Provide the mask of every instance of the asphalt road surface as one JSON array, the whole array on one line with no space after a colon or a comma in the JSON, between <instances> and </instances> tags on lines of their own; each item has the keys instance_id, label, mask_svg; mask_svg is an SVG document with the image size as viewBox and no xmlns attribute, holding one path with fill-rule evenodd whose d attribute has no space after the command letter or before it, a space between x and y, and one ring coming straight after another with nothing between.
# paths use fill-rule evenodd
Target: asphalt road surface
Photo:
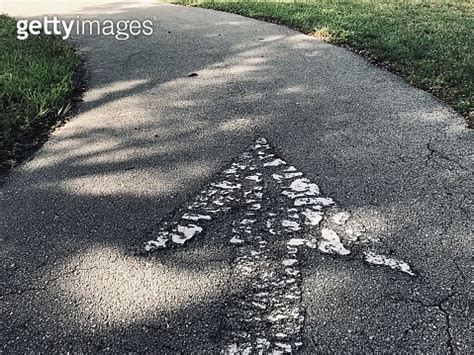
<instances>
[{"instance_id":1,"label":"asphalt road surface","mask_svg":"<svg viewBox=\"0 0 474 355\"><path fill-rule=\"evenodd\" d=\"M149 351L166 353L217 352L402 352L467 353L472 351L470 317L472 210L473 134L458 115L435 98L344 49L329 45L284 27L219 12L144 2L114 2L80 1L67 5L47 0L39 6L26 6L27 1L3 1L4 12L18 16L62 13L61 18L153 20L154 35L134 37L124 42L102 36L77 36L71 40L85 57L89 88L78 111L68 123L55 131L40 152L9 175L0 190L0 351Z\"/></svg>"}]
</instances>

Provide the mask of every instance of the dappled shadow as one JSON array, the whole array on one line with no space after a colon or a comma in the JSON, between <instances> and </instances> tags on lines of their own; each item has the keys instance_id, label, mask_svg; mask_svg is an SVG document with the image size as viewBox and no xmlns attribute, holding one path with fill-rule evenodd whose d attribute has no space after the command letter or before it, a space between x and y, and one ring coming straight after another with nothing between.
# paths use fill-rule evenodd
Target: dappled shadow
<instances>
[{"instance_id":1,"label":"dappled shadow","mask_svg":"<svg viewBox=\"0 0 474 355\"><path fill-rule=\"evenodd\" d=\"M371 66L349 52L274 25L256 25L255 21L224 14L170 6L118 9L109 6L84 9L88 16L106 9L106 19L156 17L156 34L151 37L136 37L122 43L106 37L82 37L72 40L85 56L90 78L89 87L78 113L69 123L55 132L37 156L12 173L0 193L1 283L4 306L0 318L13 320L3 326L7 351L36 348L52 349L137 351L149 349L157 351L215 351L207 341L218 333L223 303L230 290L227 259L231 253L224 245L216 258L206 247L195 255L188 249L155 259L135 256L128 251L141 246L165 216L199 191L228 162L258 136L267 137L284 157L320 185L324 193L338 200L343 208L354 212L382 247L410 262L424 277L417 285L427 294L451 283L450 274L458 272L446 254L465 262L468 258L468 191L470 177L468 140L472 137L460 118L429 95L412 88L394 76ZM85 305L116 309L110 324L89 317L95 309L77 309ZM155 298L157 309L140 309L139 300ZM151 318L143 319L130 311L136 308ZM356 282L346 288L361 295ZM414 283L401 281L403 287L411 291ZM149 286L160 279L164 286ZM111 299L99 299L103 293ZM191 348L199 343L203 349Z\"/></svg>"}]
</instances>

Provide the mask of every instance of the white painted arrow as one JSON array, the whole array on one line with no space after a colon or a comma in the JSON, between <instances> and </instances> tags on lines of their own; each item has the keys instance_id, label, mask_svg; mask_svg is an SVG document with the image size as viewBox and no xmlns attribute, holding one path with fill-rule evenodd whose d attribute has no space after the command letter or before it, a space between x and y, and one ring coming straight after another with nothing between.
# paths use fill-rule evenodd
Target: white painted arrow
<instances>
[{"instance_id":1,"label":"white painted arrow","mask_svg":"<svg viewBox=\"0 0 474 355\"><path fill-rule=\"evenodd\" d=\"M304 319L301 303L301 275L299 257L300 249L307 247L326 253L344 256L351 254L350 245L354 244L363 232L362 226L351 219L350 213L339 209L332 198L320 196L320 188L295 167L280 158L265 139L260 138L243 153L191 202L180 211L172 221L163 225L158 231L155 238L144 246L149 251L183 245L204 234L210 223L222 223L228 226L228 241L238 248L237 256L233 263L233 276L242 280L242 284L248 285L249 289L236 294L229 302L226 318L230 324L224 337L226 344L222 350L227 353L268 352L290 352L301 347L300 334ZM385 265L393 269L414 275L408 264L368 251L363 253L364 261L377 265ZM225 213L233 208L233 220L225 220Z\"/></svg>"}]
</instances>

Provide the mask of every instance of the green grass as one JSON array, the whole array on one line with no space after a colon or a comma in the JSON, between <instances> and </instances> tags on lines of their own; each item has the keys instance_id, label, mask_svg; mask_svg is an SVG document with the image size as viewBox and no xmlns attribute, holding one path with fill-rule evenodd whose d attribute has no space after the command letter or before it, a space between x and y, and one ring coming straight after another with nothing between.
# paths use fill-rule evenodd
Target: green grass
<instances>
[{"instance_id":1,"label":"green grass","mask_svg":"<svg viewBox=\"0 0 474 355\"><path fill-rule=\"evenodd\" d=\"M21 41L16 38L16 20L0 14L0 166L4 165L9 161L17 160L32 143L60 117L64 115L70 106L70 98L75 86L74 76L79 63L78 59L73 48L61 40L53 37L39 36L30 36L26 41Z\"/></svg>"},{"instance_id":2,"label":"green grass","mask_svg":"<svg viewBox=\"0 0 474 355\"><path fill-rule=\"evenodd\" d=\"M283 24L309 34L314 34L331 43L348 46L378 63L397 73L414 85L429 91L450 104L461 114L472 119L474 83L474 48L473 44L474 22L474 1L444 0L423 1L419 0L406 1L398 0L385 1L381 0L332 0L288 1L278 2L269 0L257 1L189 1L177 0L176 3L195 5L206 8L230 12L267 21Z\"/></svg>"}]
</instances>

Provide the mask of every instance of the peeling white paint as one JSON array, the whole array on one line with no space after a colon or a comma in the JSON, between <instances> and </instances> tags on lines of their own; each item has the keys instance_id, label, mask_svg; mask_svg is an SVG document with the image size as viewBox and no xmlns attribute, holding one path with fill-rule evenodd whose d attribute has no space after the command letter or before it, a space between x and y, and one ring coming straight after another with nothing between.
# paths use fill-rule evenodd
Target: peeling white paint
<instances>
[{"instance_id":1,"label":"peeling white paint","mask_svg":"<svg viewBox=\"0 0 474 355\"><path fill-rule=\"evenodd\" d=\"M248 167L245 165L237 163L233 163L232 166L241 170L244 170Z\"/></svg>"},{"instance_id":2,"label":"peeling white paint","mask_svg":"<svg viewBox=\"0 0 474 355\"><path fill-rule=\"evenodd\" d=\"M306 223L313 226L317 226L322 221L323 217L323 213L319 211L315 211L310 209L306 209L301 213L306 217L307 221Z\"/></svg>"},{"instance_id":3,"label":"peeling white paint","mask_svg":"<svg viewBox=\"0 0 474 355\"><path fill-rule=\"evenodd\" d=\"M258 308L263 310L267 309L267 306L265 304L257 302L253 301L255 302L252 302L252 305Z\"/></svg>"},{"instance_id":4,"label":"peeling white paint","mask_svg":"<svg viewBox=\"0 0 474 355\"><path fill-rule=\"evenodd\" d=\"M283 349L284 349L284 351L289 353L292 352L292 346L289 344L278 342L276 342L275 345Z\"/></svg>"},{"instance_id":5,"label":"peeling white paint","mask_svg":"<svg viewBox=\"0 0 474 355\"><path fill-rule=\"evenodd\" d=\"M272 174L272 178L278 181L280 181L302 176L304 174L301 172L289 172L291 173L286 173L280 174L282 173L276 173Z\"/></svg>"},{"instance_id":6,"label":"peeling white paint","mask_svg":"<svg viewBox=\"0 0 474 355\"><path fill-rule=\"evenodd\" d=\"M230 239L230 243L235 244L242 244L244 241L243 240L238 238L234 236L234 237Z\"/></svg>"},{"instance_id":7,"label":"peeling white paint","mask_svg":"<svg viewBox=\"0 0 474 355\"><path fill-rule=\"evenodd\" d=\"M343 246L337 233L332 230L324 227L321 231L321 235L322 239L319 243L318 249L325 253L335 253L341 255L347 255L351 252Z\"/></svg>"},{"instance_id":8,"label":"peeling white paint","mask_svg":"<svg viewBox=\"0 0 474 355\"><path fill-rule=\"evenodd\" d=\"M316 199L320 205L325 206L329 206L334 204L334 200L330 198L316 198Z\"/></svg>"},{"instance_id":9,"label":"peeling white paint","mask_svg":"<svg viewBox=\"0 0 474 355\"><path fill-rule=\"evenodd\" d=\"M293 258L291 259L284 259L282 262L283 265L286 266L292 266L298 263L298 260Z\"/></svg>"},{"instance_id":10,"label":"peeling white paint","mask_svg":"<svg viewBox=\"0 0 474 355\"><path fill-rule=\"evenodd\" d=\"M272 175L272 178L278 181L279 182L281 182L283 179L283 175L277 174L276 173Z\"/></svg>"},{"instance_id":11,"label":"peeling white paint","mask_svg":"<svg viewBox=\"0 0 474 355\"><path fill-rule=\"evenodd\" d=\"M316 240L314 239L310 239L312 240L308 240L306 243L306 246L313 249L316 248Z\"/></svg>"},{"instance_id":12,"label":"peeling white paint","mask_svg":"<svg viewBox=\"0 0 474 355\"><path fill-rule=\"evenodd\" d=\"M360 237L362 236L364 229L364 228L361 224L357 223L351 223L353 224L347 227L346 228L346 232L350 240L355 241Z\"/></svg>"},{"instance_id":13,"label":"peeling white paint","mask_svg":"<svg viewBox=\"0 0 474 355\"><path fill-rule=\"evenodd\" d=\"M233 184L227 181L222 181L224 182L213 184L214 188L215 187L223 189L239 189L241 188L241 184Z\"/></svg>"},{"instance_id":14,"label":"peeling white paint","mask_svg":"<svg viewBox=\"0 0 474 355\"><path fill-rule=\"evenodd\" d=\"M227 353L232 355L236 354L243 355L250 355L252 351L252 347L251 346L247 346L242 348L239 348L237 344L235 342L227 347Z\"/></svg>"},{"instance_id":15,"label":"peeling white paint","mask_svg":"<svg viewBox=\"0 0 474 355\"><path fill-rule=\"evenodd\" d=\"M211 202L219 206L223 206L226 204L221 200L215 200Z\"/></svg>"},{"instance_id":16,"label":"peeling white paint","mask_svg":"<svg viewBox=\"0 0 474 355\"><path fill-rule=\"evenodd\" d=\"M384 265L396 270L406 273L412 276L415 275L408 264L400 260L395 259L391 258L371 252L364 252L366 262L376 265Z\"/></svg>"},{"instance_id":17,"label":"peeling white paint","mask_svg":"<svg viewBox=\"0 0 474 355\"><path fill-rule=\"evenodd\" d=\"M269 154L265 156L262 156L261 155L260 160L262 160L274 157L276 155L272 154ZM261 152L262 154L262 155L265 153ZM259 153L260 155L260 152Z\"/></svg>"},{"instance_id":18,"label":"peeling white paint","mask_svg":"<svg viewBox=\"0 0 474 355\"><path fill-rule=\"evenodd\" d=\"M259 182L263 179L261 179L261 174L257 174L253 175L250 175L244 178L251 181Z\"/></svg>"},{"instance_id":19,"label":"peeling white paint","mask_svg":"<svg viewBox=\"0 0 474 355\"><path fill-rule=\"evenodd\" d=\"M301 228L298 222L287 220L285 219L281 221L282 226L287 228L293 231L299 231Z\"/></svg>"},{"instance_id":20,"label":"peeling white paint","mask_svg":"<svg viewBox=\"0 0 474 355\"><path fill-rule=\"evenodd\" d=\"M282 191L282 194L286 196L291 199L295 199L296 198L305 196L305 194L297 193L296 193L292 191L291 191L286 190Z\"/></svg>"},{"instance_id":21,"label":"peeling white paint","mask_svg":"<svg viewBox=\"0 0 474 355\"><path fill-rule=\"evenodd\" d=\"M288 275L293 276L297 276L300 272L301 271L289 268L286 268L285 271Z\"/></svg>"},{"instance_id":22,"label":"peeling white paint","mask_svg":"<svg viewBox=\"0 0 474 355\"><path fill-rule=\"evenodd\" d=\"M189 214L187 213L183 215L182 218L183 219L195 221L202 220L211 220L211 216L207 215L195 214Z\"/></svg>"},{"instance_id":23,"label":"peeling white paint","mask_svg":"<svg viewBox=\"0 0 474 355\"><path fill-rule=\"evenodd\" d=\"M305 245L308 241L307 239L299 238L291 238L287 243L287 245L292 246L298 246Z\"/></svg>"},{"instance_id":24,"label":"peeling white paint","mask_svg":"<svg viewBox=\"0 0 474 355\"><path fill-rule=\"evenodd\" d=\"M184 244L189 238L184 237L175 233L171 233L170 236L172 237L172 241L177 244Z\"/></svg>"},{"instance_id":25,"label":"peeling white paint","mask_svg":"<svg viewBox=\"0 0 474 355\"><path fill-rule=\"evenodd\" d=\"M174 233L172 234L172 238L173 242L180 244L182 244L188 240L194 237L194 235L200 233L203 229L200 227L196 225L192 224L186 226L178 225L177 230L178 232L183 234L185 236L184 237L180 235Z\"/></svg>"},{"instance_id":26,"label":"peeling white paint","mask_svg":"<svg viewBox=\"0 0 474 355\"><path fill-rule=\"evenodd\" d=\"M223 171L224 174L229 175L233 175L237 173L237 169L234 167L235 168L230 168L226 170Z\"/></svg>"},{"instance_id":27,"label":"peeling white paint","mask_svg":"<svg viewBox=\"0 0 474 355\"><path fill-rule=\"evenodd\" d=\"M305 178L295 179L290 185L289 188L294 191L304 193L305 195L312 196L319 195L319 188L315 183L311 183L309 179Z\"/></svg>"},{"instance_id":28,"label":"peeling white paint","mask_svg":"<svg viewBox=\"0 0 474 355\"><path fill-rule=\"evenodd\" d=\"M350 217L350 213L344 211L342 212L337 213L330 218L331 221L338 225L343 225L347 222Z\"/></svg>"},{"instance_id":29,"label":"peeling white paint","mask_svg":"<svg viewBox=\"0 0 474 355\"><path fill-rule=\"evenodd\" d=\"M264 163L264 167L272 167L281 165L285 165L287 163L283 160L278 158L270 162Z\"/></svg>"},{"instance_id":30,"label":"peeling white paint","mask_svg":"<svg viewBox=\"0 0 474 355\"><path fill-rule=\"evenodd\" d=\"M149 251L155 248L164 248L166 247L166 243L170 240L168 238L161 236L159 236L156 240L152 240L147 242L147 246L146 244L145 249L147 251Z\"/></svg>"},{"instance_id":31,"label":"peeling white paint","mask_svg":"<svg viewBox=\"0 0 474 355\"><path fill-rule=\"evenodd\" d=\"M291 179L293 178L302 176L304 174L301 172L295 172L293 173L286 173L283 175L285 179Z\"/></svg>"},{"instance_id":32,"label":"peeling white paint","mask_svg":"<svg viewBox=\"0 0 474 355\"><path fill-rule=\"evenodd\" d=\"M296 206L313 205L317 205L328 206L334 204L334 201L330 198L320 198L304 197L300 197L302 198L297 198L294 202L295 207Z\"/></svg>"}]
</instances>

